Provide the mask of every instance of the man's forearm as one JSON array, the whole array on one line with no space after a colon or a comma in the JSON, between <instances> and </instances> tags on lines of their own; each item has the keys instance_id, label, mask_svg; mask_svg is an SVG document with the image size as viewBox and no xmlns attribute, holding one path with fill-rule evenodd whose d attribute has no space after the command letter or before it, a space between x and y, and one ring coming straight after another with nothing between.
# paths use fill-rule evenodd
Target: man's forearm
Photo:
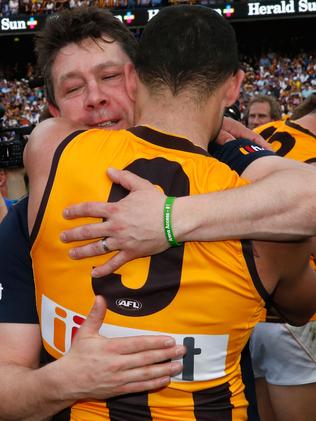
<instances>
[{"instance_id":1,"label":"man's forearm","mask_svg":"<svg viewBox=\"0 0 316 421\"><path fill-rule=\"evenodd\" d=\"M316 171L310 170L300 171L286 170L272 174L250 185L236 189L217 192L200 196L178 198L175 202L173 210L173 228L177 241L208 241L245 238L263 240L295 240L303 237L316 235Z\"/></svg>"},{"instance_id":2,"label":"man's forearm","mask_svg":"<svg viewBox=\"0 0 316 421\"><path fill-rule=\"evenodd\" d=\"M248 239L272 241L290 241L316 235L316 171L312 167L296 163L294 168L281 170L275 171L244 187L200 195L180 197L175 200L172 211L172 229L177 241L216 241L232 239ZM110 259L93 270L94 278L108 275L130 260L162 252L169 247L163 228L163 209L166 196L148 182L127 171L119 171L112 169L108 171L111 180L132 192L117 203L91 202L74 205L66 209L65 216L70 219L89 216L100 218L104 221L79 227L63 232L61 236L63 241L68 242L96 239L95 242L72 248L70 254L72 258L79 259L105 253L104 248L100 239L106 237L106 244L108 251L119 250Z\"/></svg>"},{"instance_id":3,"label":"man's forearm","mask_svg":"<svg viewBox=\"0 0 316 421\"><path fill-rule=\"evenodd\" d=\"M1 388L0 397L0 421L14 420L33 421L40 421L49 420L51 416L57 413L61 410L73 404L74 400L69 400L61 398L63 393L61 383L56 381L59 375L57 367L53 367L53 363L39 369L32 369L20 366L10 363L2 363L0 366Z\"/></svg>"},{"instance_id":4,"label":"man's forearm","mask_svg":"<svg viewBox=\"0 0 316 421\"><path fill-rule=\"evenodd\" d=\"M186 351L184 346L176 344L173 337L162 335L151 335L127 337L107 338L99 334L106 312L105 300L100 296L96 296L94 304L74 338L70 349L65 355L41 368L32 368L38 366L38 356L40 343L36 342L38 328L31 325L12 324L12 330L8 324L0 325L1 333L8 332L6 344L2 344L0 370L1 387L0 392L0 420L43 421L81 399L99 399L104 400L115 396L158 389L167 385L171 378L182 371L182 363L178 360L182 358ZM19 333L25 343L18 349L14 332ZM31 339L29 333L34 334Z\"/></svg>"}]
</instances>

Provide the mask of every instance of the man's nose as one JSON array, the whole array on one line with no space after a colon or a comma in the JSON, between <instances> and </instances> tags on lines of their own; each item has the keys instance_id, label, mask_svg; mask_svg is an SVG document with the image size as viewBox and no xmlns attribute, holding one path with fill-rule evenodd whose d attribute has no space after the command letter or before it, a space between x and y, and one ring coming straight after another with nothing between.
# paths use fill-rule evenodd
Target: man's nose
<instances>
[{"instance_id":1,"label":"man's nose","mask_svg":"<svg viewBox=\"0 0 316 421\"><path fill-rule=\"evenodd\" d=\"M106 93L102 90L98 83L94 82L88 86L86 98L86 107L90 109L95 108L106 105L108 101Z\"/></svg>"},{"instance_id":2,"label":"man's nose","mask_svg":"<svg viewBox=\"0 0 316 421\"><path fill-rule=\"evenodd\" d=\"M262 124L261 121L261 117L258 115L256 115L255 117L254 115L253 122L254 127L257 127Z\"/></svg>"}]
</instances>

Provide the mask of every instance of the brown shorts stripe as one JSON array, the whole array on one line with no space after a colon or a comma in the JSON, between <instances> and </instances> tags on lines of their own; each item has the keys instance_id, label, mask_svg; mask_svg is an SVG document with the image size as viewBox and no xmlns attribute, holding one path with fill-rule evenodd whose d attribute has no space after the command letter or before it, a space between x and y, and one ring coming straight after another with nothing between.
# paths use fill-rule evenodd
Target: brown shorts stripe
<instances>
[{"instance_id":1,"label":"brown shorts stripe","mask_svg":"<svg viewBox=\"0 0 316 421\"><path fill-rule=\"evenodd\" d=\"M196 421L232 421L232 412L233 406L230 401L231 397L231 394L228 383L223 384L223 385L207 389L193 393L194 407L194 414L196 418Z\"/></svg>"},{"instance_id":2,"label":"brown shorts stripe","mask_svg":"<svg viewBox=\"0 0 316 421\"><path fill-rule=\"evenodd\" d=\"M132 394L116 397L106 400L106 403L109 410L110 420L113 421L121 421L125 420L132 421L152 421L151 413L148 404L148 393L138 393L136 394Z\"/></svg>"}]
</instances>

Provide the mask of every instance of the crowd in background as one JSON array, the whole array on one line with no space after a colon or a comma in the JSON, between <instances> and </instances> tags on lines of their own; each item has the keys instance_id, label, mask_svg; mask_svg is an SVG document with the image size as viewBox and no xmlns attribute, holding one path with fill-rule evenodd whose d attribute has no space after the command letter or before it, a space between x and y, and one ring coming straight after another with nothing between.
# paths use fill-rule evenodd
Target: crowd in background
<instances>
[{"instance_id":1,"label":"crowd in background","mask_svg":"<svg viewBox=\"0 0 316 421\"><path fill-rule=\"evenodd\" d=\"M314 91L316 91L316 52L312 53L302 53L290 58L272 52L262 56L257 60L247 57L242 58L242 63L245 73L245 77L240 98L240 102L241 112L243 113L251 97L259 94L275 96L279 103L284 117L290 116L294 108L298 105Z\"/></svg>"},{"instance_id":2,"label":"crowd in background","mask_svg":"<svg viewBox=\"0 0 316 421\"><path fill-rule=\"evenodd\" d=\"M242 65L245 71L245 78L240 97L240 109L242 117L251 97L258 94L271 95L275 97L280 104L284 118L290 116L293 109L298 105L316 89L316 52L313 54L301 53L291 58L271 52L257 59L242 57ZM19 126L37 123L45 104L44 89L40 86L30 88L38 76L32 65L28 64L26 68L24 78L17 80L14 76L15 69L10 69L11 78L4 78L9 73L0 70L0 102L6 111L2 121L4 126Z\"/></svg>"},{"instance_id":3,"label":"crowd in background","mask_svg":"<svg viewBox=\"0 0 316 421\"><path fill-rule=\"evenodd\" d=\"M70 8L85 6L97 6L103 8L132 8L145 6L146 7L154 7L158 5L168 5L168 0L0 0L0 15L4 17L17 14L48 14L56 12L64 8ZM209 4L216 3L211 1Z\"/></svg>"},{"instance_id":4,"label":"crowd in background","mask_svg":"<svg viewBox=\"0 0 316 421\"><path fill-rule=\"evenodd\" d=\"M155 7L158 5L165 6L169 4L187 3L192 4L199 3L205 5L215 6L224 2L221 0L0 0L0 15L5 17L16 14L49 14L60 10L64 8L71 8L85 6L90 6L94 5L103 8L124 8L147 7ZM237 1L246 1L244 0L229 0L225 3L233 3Z\"/></svg>"},{"instance_id":5,"label":"crowd in background","mask_svg":"<svg viewBox=\"0 0 316 421\"><path fill-rule=\"evenodd\" d=\"M64 8L70 8L95 5L95 6L112 8L119 7L134 7L144 5L150 5L152 1L141 0L137 1L133 0L0 0L1 4L1 15L5 17L16 14L48 14L56 12Z\"/></svg>"},{"instance_id":6,"label":"crowd in background","mask_svg":"<svg viewBox=\"0 0 316 421\"><path fill-rule=\"evenodd\" d=\"M0 100L3 116L1 120L1 125L4 127L17 127L33 125L37 123L40 115L45 105L44 87L40 86L32 87L32 81L34 81L37 76L33 66L28 63L25 77L19 80L15 79L10 80L6 78L0 78ZM14 69L12 69L12 74L14 73Z\"/></svg>"}]
</instances>

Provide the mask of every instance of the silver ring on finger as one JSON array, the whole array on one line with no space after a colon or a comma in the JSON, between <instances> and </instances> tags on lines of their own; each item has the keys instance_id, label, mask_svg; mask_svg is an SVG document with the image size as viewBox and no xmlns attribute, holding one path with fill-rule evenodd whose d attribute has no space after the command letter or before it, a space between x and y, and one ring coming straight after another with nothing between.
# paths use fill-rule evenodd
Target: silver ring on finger
<instances>
[{"instance_id":1,"label":"silver ring on finger","mask_svg":"<svg viewBox=\"0 0 316 421\"><path fill-rule=\"evenodd\" d=\"M104 252L105 253L110 252L110 250L106 243L107 237L103 237L105 238L101 239L101 245L102 249Z\"/></svg>"}]
</instances>

